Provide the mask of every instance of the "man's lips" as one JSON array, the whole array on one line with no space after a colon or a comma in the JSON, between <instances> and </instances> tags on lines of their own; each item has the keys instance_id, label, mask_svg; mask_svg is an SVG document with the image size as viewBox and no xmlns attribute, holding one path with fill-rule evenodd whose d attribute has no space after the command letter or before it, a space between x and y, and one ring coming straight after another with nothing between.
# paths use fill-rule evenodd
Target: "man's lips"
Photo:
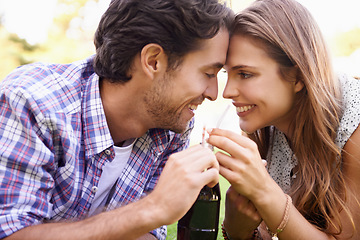
<instances>
[{"instance_id":1,"label":"man's lips","mask_svg":"<svg viewBox=\"0 0 360 240\"><path fill-rule=\"evenodd\" d=\"M197 109L198 105L199 104L190 104L189 103L188 108L193 111Z\"/></svg>"}]
</instances>

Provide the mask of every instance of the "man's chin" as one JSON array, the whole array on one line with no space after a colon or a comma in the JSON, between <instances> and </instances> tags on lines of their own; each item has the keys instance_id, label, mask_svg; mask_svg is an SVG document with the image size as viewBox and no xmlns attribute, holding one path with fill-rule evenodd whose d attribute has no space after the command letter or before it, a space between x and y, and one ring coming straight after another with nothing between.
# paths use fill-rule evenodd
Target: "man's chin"
<instances>
[{"instance_id":1,"label":"man's chin","mask_svg":"<svg viewBox=\"0 0 360 240\"><path fill-rule=\"evenodd\" d=\"M184 117L180 118L179 116L177 119L173 118L174 119L169 119L166 121L162 121L161 127L159 126L158 128L169 130L176 133L183 133L188 129L189 123L190 122L192 118L188 119Z\"/></svg>"},{"instance_id":2,"label":"man's chin","mask_svg":"<svg viewBox=\"0 0 360 240\"><path fill-rule=\"evenodd\" d=\"M178 121L177 125L171 127L168 129L176 133L183 133L187 130L190 120L184 123L179 123Z\"/></svg>"},{"instance_id":3,"label":"man's chin","mask_svg":"<svg viewBox=\"0 0 360 240\"><path fill-rule=\"evenodd\" d=\"M172 128L168 129L176 133L184 133L187 128L187 126L183 127L179 128L181 127Z\"/></svg>"}]
</instances>

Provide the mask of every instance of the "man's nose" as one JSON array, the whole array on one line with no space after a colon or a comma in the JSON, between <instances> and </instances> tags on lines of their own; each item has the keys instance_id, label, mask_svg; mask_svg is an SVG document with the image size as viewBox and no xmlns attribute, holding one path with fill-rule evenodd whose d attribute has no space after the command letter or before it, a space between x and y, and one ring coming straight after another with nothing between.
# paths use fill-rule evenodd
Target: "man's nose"
<instances>
[{"instance_id":1,"label":"man's nose","mask_svg":"<svg viewBox=\"0 0 360 240\"><path fill-rule=\"evenodd\" d=\"M216 100L217 99L218 91L218 82L217 77L215 80L211 81L207 88L206 89L204 93L204 97L212 101Z\"/></svg>"}]
</instances>

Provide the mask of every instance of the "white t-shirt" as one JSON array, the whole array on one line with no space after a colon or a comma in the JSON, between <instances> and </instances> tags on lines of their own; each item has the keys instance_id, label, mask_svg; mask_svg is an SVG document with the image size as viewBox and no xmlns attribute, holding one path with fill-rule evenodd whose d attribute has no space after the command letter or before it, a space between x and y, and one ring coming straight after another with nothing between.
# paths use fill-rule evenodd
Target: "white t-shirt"
<instances>
[{"instance_id":1,"label":"white t-shirt","mask_svg":"<svg viewBox=\"0 0 360 240\"><path fill-rule=\"evenodd\" d=\"M96 193L95 192L94 200L90 209L89 214L90 216L101 212L106 202L109 192L119 177L125 167L127 162L129 158L134 144L136 139L131 139L124 142L123 146L121 147L114 146L115 156L112 162L109 162L103 167L101 177L100 177Z\"/></svg>"}]
</instances>

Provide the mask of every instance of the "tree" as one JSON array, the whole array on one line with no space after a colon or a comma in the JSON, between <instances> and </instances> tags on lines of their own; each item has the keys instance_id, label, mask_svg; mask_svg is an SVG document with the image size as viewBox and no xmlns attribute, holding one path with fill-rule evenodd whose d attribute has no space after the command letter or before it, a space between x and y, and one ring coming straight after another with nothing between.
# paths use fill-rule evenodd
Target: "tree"
<instances>
[{"instance_id":1,"label":"tree","mask_svg":"<svg viewBox=\"0 0 360 240\"><path fill-rule=\"evenodd\" d=\"M29 44L25 39L21 39L15 34L8 32L5 26L1 25L2 19L0 15L0 46L5 46L0 49L0 56L3 61L0 67L0 81L11 71L15 68L21 65L37 61L48 62L66 63L81 59L91 55L95 52L93 38L97 23L100 18L101 12L91 13L92 10L99 8L100 2L106 2L106 0L58 0L55 13L52 24L48 33L48 37L46 41L42 43L34 45Z\"/></svg>"},{"instance_id":2,"label":"tree","mask_svg":"<svg viewBox=\"0 0 360 240\"><path fill-rule=\"evenodd\" d=\"M32 62L31 55L39 49L39 45L31 45L24 39L19 38L17 34L9 33L3 25L0 25L0 46L3 46L0 52L0 59L2 59L2 64L0 64L0 81L15 68L20 65L26 64Z\"/></svg>"},{"instance_id":3,"label":"tree","mask_svg":"<svg viewBox=\"0 0 360 240\"><path fill-rule=\"evenodd\" d=\"M360 28L355 28L351 30L337 35L331 42L331 46L334 52L335 57L336 56L349 56L358 49L360 48Z\"/></svg>"}]
</instances>

